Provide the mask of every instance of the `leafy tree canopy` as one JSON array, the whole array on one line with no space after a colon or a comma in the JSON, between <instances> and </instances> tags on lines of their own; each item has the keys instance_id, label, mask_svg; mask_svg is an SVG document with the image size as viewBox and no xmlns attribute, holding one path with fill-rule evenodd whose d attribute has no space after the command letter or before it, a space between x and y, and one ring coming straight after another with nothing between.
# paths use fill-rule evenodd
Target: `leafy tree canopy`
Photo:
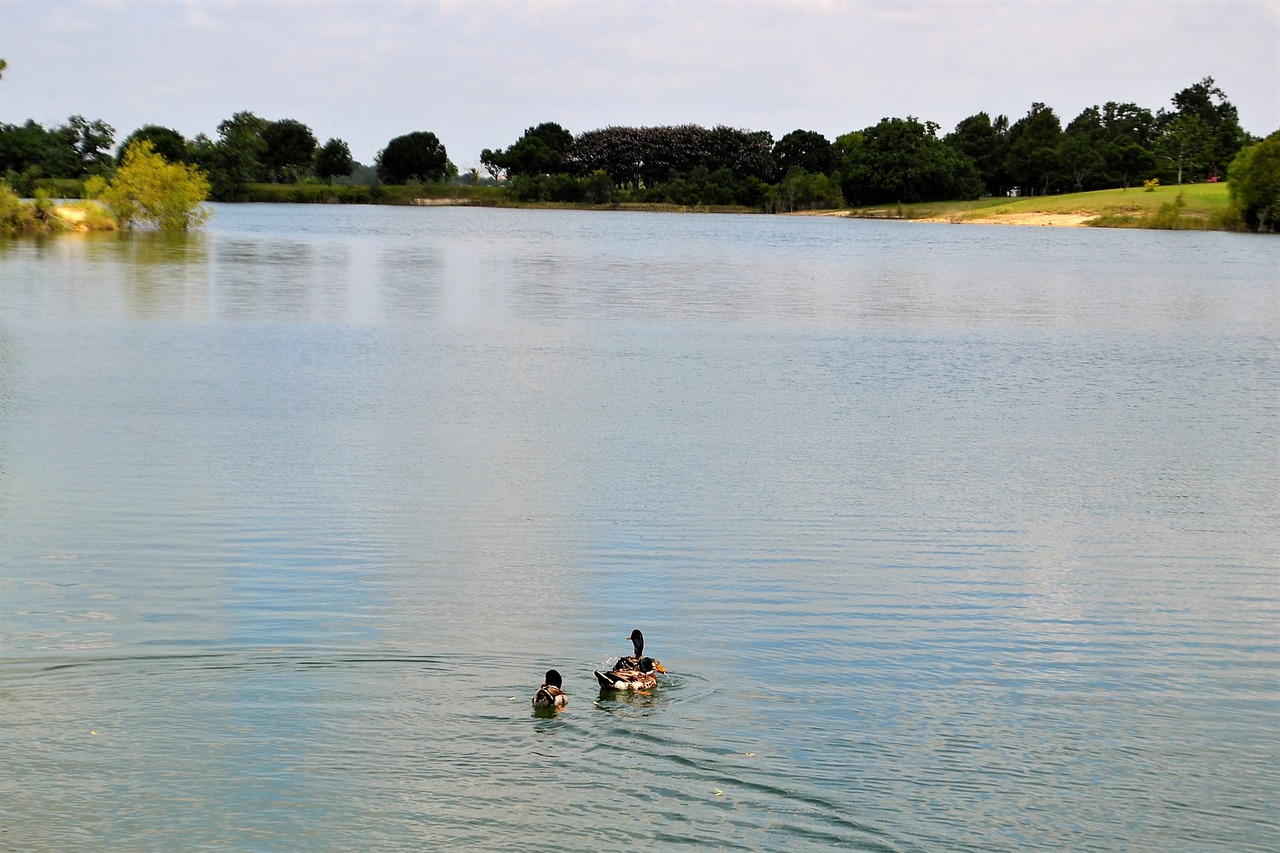
<instances>
[{"instance_id":1,"label":"leafy tree canopy","mask_svg":"<svg viewBox=\"0 0 1280 853\"><path fill-rule=\"evenodd\" d=\"M1181 169L1185 166L1207 167L1212 175L1218 175L1248 140L1248 136L1239 125L1238 111L1212 77L1205 77L1199 82L1176 93L1171 100L1176 109L1171 112L1161 110L1156 119L1162 138L1160 142L1167 160L1176 160L1179 168L1179 184L1182 180ZM1169 155L1169 150L1194 152L1191 157ZM1193 129L1198 138L1194 140L1188 139Z\"/></svg>"},{"instance_id":2,"label":"leafy tree canopy","mask_svg":"<svg viewBox=\"0 0 1280 853\"><path fill-rule=\"evenodd\" d=\"M181 163L171 163L156 152L150 140L141 139L127 147L122 163L109 183L95 177L86 186L86 191L102 200L123 228L152 226L167 231L184 231L203 223L210 213L203 203L208 198L210 186L207 178L197 167Z\"/></svg>"},{"instance_id":3,"label":"leafy tree canopy","mask_svg":"<svg viewBox=\"0 0 1280 853\"><path fill-rule=\"evenodd\" d=\"M484 149L481 153L481 162L492 177L496 178L503 174L510 177L557 174L567 173L569 160L573 142L573 134L555 122L546 122L536 126L528 128L517 142L502 151Z\"/></svg>"},{"instance_id":4,"label":"leafy tree canopy","mask_svg":"<svg viewBox=\"0 0 1280 853\"><path fill-rule=\"evenodd\" d=\"M1002 195L1008 190L1012 183L1003 165L1007 154L1009 122L1006 116L1000 115L993 121L986 112L980 112L960 121L953 132L944 138L945 143L974 161L987 194L992 195Z\"/></svg>"},{"instance_id":5,"label":"leafy tree canopy","mask_svg":"<svg viewBox=\"0 0 1280 853\"><path fill-rule=\"evenodd\" d=\"M172 163L183 162L188 159L188 145L182 134L176 130L158 125L145 125L132 132L121 144L119 148L118 162L122 163L127 149L134 143L144 139L151 142L154 151Z\"/></svg>"},{"instance_id":6,"label":"leafy tree canopy","mask_svg":"<svg viewBox=\"0 0 1280 853\"><path fill-rule=\"evenodd\" d=\"M301 122L290 118L267 123L259 132L265 147L259 157L273 182L292 183L311 173L317 142L310 128Z\"/></svg>"},{"instance_id":7,"label":"leafy tree canopy","mask_svg":"<svg viewBox=\"0 0 1280 853\"><path fill-rule=\"evenodd\" d=\"M379 181L389 184L402 184L414 181L425 183L440 181L455 168L448 158L446 150L434 133L427 131L418 131L394 138L388 144L377 156L376 164Z\"/></svg>"},{"instance_id":8,"label":"leafy tree canopy","mask_svg":"<svg viewBox=\"0 0 1280 853\"><path fill-rule=\"evenodd\" d=\"M1061 166L1058 148L1062 132L1060 122L1055 112L1044 104L1038 102L1033 104L1028 114L1011 126L1009 133L1009 149L1006 161L1006 166L1015 182L1026 187L1039 189L1042 194L1048 191L1061 173Z\"/></svg>"},{"instance_id":9,"label":"leafy tree canopy","mask_svg":"<svg viewBox=\"0 0 1280 853\"><path fill-rule=\"evenodd\" d=\"M349 147L345 141L335 138L331 138L316 151L314 171L317 177L329 181L334 177L345 177L352 174L355 164L352 158Z\"/></svg>"},{"instance_id":10,"label":"leafy tree canopy","mask_svg":"<svg viewBox=\"0 0 1280 853\"><path fill-rule=\"evenodd\" d=\"M1280 130L1260 142L1244 148L1237 154L1230 166L1229 192L1232 204L1249 228L1259 231L1275 231L1280 229Z\"/></svg>"},{"instance_id":11,"label":"leafy tree canopy","mask_svg":"<svg viewBox=\"0 0 1280 853\"><path fill-rule=\"evenodd\" d=\"M974 162L936 137L938 125L909 116L905 119L887 117L875 126L836 140L844 156L841 166L841 188L845 199L854 206L894 202L911 203L936 200L977 198L981 194L982 184Z\"/></svg>"},{"instance_id":12,"label":"leafy tree canopy","mask_svg":"<svg viewBox=\"0 0 1280 853\"><path fill-rule=\"evenodd\" d=\"M800 168L807 172L828 175L833 174L836 168L836 154L831 142L819 132L797 129L785 135L774 145L772 153L777 166L777 172L780 177L784 177L794 168Z\"/></svg>"}]
</instances>

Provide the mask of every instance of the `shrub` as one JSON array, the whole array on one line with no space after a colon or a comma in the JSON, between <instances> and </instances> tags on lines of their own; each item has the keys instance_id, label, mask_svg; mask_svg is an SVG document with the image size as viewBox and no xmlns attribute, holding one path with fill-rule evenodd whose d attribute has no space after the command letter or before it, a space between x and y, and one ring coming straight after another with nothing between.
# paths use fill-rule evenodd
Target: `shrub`
<instances>
[{"instance_id":1,"label":"shrub","mask_svg":"<svg viewBox=\"0 0 1280 853\"><path fill-rule=\"evenodd\" d=\"M23 202L6 182L0 182L0 231L7 233L44 233L66 230L67 224L56 215L54 206L48 194L42 190L36 190L34 202Z\"/></svg>"},{"instance_id":2,"label":"shrub","mask_svg":"<svg viewBox=\"0 0 1280 853\"><path fill-rule=\"evenodd\" d=\"M1248 229L1263 232L1275 232L1280 225L1280 130L1261 142L1243 149L1238 153L1232 162L1229 173L1229 192L1232 206Z\"/></svg>"},{"instance_id":3,"label":"shrub","mask_svg":"<svg viewBox=\"0 0 1280 853\"><path fill-rule=\"evenodd\" d=\"M203 203L209 196L210 184L204 173L192 165L171 163L155 152L150 140L143 139L132 143L126 151L121 166L100 196L121 226L127 229L136 225L151 226L167 231L184 231L202 224L210 213Z\"/></svg>"}]
</instances>

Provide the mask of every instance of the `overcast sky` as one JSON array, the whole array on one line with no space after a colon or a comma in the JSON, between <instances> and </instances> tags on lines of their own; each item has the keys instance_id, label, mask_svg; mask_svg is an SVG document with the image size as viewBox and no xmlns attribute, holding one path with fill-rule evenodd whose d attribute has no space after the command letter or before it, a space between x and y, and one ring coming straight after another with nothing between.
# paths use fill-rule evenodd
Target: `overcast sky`
<instances>
[{"instance_id":1,"label":"overcast sky","mask_svg":"<svg viewBox=\"0 0 1280 853\"><path fill-rule=\"evenodd\" d=\"M161 124L190 136L215 133L218 122L243 109L268 119L294 118L308 124L320 141L336 136L348 142L356 159L369 164L391 137L417 130L433 130L462 169L477 164L480 149L507 147L530 125L555 120L575 133L614 124L722 124L783 134L799 127L833 137L892 116L915 115L950 131L959 120L980 111L1020 118L1036 100L1053 107L1064 124L1088 106L1114 100L1159 109L1179 90L1211 75L1238 108L1244 129L1262 136L1280 128L1280 0L700 0L12 0L0 0L0 56L9 62L0 85L0 122L58 124L74 113L104 120L117 129L117 142L142 124Z\"/></svg>"}]
</instances>

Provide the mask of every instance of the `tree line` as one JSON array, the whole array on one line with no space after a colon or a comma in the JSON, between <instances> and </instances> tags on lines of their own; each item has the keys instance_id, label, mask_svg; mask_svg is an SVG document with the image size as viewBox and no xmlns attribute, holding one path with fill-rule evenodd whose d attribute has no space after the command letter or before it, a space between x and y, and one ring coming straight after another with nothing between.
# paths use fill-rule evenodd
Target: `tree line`
<instances>
[{"instance_id":1,"label":"tree line","mask_svg":"<svg viewBox=\"0 0 1280 853\"><path fill-rule=\"evenodd\" d=\"M665 202L686 205L734 205L771 211L976 198L984 195L1039 194L1123 187L1155 177L1167 183L1224 179L1234 156L1255 139L1241 128L1236 108L1210 76L1172 95L1170 107L1154 111L1128 102L1089 107L1064 125L1053 108L1037 102L1017 121L979 111L942 136L935 122L893 117L830 140L816 131L797 129L775 140L770 132L717 126L605 127L575 134L551 121L532 127L506 148L482 150L479 169L460 175L435 133L421 130L391 139L370 168L353 160L347 143L334 137L321 144L308 126L293 119L270 120L242 111L218 124L215 137L184 138L178 131L154 124L138 128L116 146L113 127L77 115L50 129L28 120L24 125L0 125L0 174L15 189L28 191L42 179L109 176L133 142L146 139L163 158L205 170L214 200L242 200L251 185L338 182L372 184L491 183L516 200L582 203Z\"/></svg>"},{"instance_id":2,"label":"tree line","mask_svg":"<svg viewBox=\"0 0 1280 853\"><path fill-rule=\"evenodd\" d=\"M101 120L90 121L79 115L48 129L30 119L22 125L0 124L0 174L11 187L29 194L43 179L84 180L95 176L108 177L123 163L127 151L137 142L146 140L166 161L199 167L209 176L212 198L224 201L242 200L247 186L257 183L291 184L306 181L330 182L364 168L353 160L347 142L334 137L321 144L307 125L294 119L268 120L244 110L218 124L216 139L202 133L189 140L176 130L158 125L145 125L115 144L115 129ZM373 179L388 184L431 183L457 174L436 134L419 131L393 139L378 157Z\"/></svg>"},{"instance_id":3,"label":"tree line","mask_svg":"<svg viewBox=\"0 0 1280 853\"><path fill-rule=\"evenodd\" d=\"M952 132L940 137L938 124L913 117L883 119L875 125L829 140L820 133L799 128L774 141L768 132L692 126L610 127L573 135L554 122L531 127L509 148L483 150L480 161L492 178L508 180L514 195L532 200L603 201L621 194L631 200L713 204L730 203L778 208L869 205L974 198L984 195L1041 194L1121 187L1155 177L1171 183L1225 178L1228 166L1244 145L1256 141L1240 127L1237 110L1210 77L1174 94L1171 109L1150 110L1128 102L1088 107L1065 126L1052 108L1038 102L1018 121L981 112L963 119Z\"/></svg>"}]
</instances>

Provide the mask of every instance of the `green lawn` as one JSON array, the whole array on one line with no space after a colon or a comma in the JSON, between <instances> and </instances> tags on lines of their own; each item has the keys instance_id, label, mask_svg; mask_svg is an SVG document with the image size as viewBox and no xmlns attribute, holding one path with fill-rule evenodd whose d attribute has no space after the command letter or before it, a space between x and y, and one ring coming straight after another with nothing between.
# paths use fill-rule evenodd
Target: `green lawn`
<instances>
[{"instance_id":1,"label":"green lawn","mask_svg":"<svg viewBox=\"0 0 1280 853\"><path fill-rule=\"evenodd\" d=\"M1141 187L1047 196L1016 198L986 198L977 200L853 208L851 215L860 217L917 219L937 218L960 222L997 218L1007 215L1043 213L1078 213L1094 217L1090 224L1109 227L1148 227L1210 229L1226 227L1230 211L1227 183L1221 182L1162 186L1150 192Z\"/></svg>"}]
</instances>

